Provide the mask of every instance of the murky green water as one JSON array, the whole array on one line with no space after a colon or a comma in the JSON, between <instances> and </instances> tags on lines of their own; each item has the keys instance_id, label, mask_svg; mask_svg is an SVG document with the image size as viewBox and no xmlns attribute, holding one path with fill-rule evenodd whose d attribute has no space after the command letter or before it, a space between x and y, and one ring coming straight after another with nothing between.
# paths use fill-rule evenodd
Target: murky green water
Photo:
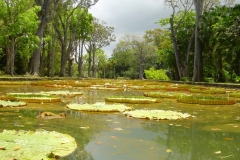
<instances>
[{"instance_id":1,"label":"murky green water","mask_svg":"<svg viewBox=\"0 0 240 160\"><path fill-rule=\"evenodd\" d=\"M44 129L50 131L55 131L71 135L76 139L78 146L78 150L65 159L76 160L144 160L148 159L155 160L211 160L215 159L236 160L240 160L240 104L225 106L181 104L175 101L177 100L163 99L161 103L150 104L144 105L140 104L136 105L128 105L138 109L147 108L179 111L188 113L196 117L183 120L166 120L158 121L128 118L124 115L120 113L92 113L72 111L66 108L66 103L77 102L79 97L73 98L63 98L63 102L50 104L37 104L33 103L24 108L0 108L0 129L1 133L4 129L29 130ZM73 90L83 92L83 102L88 103L103 102L105 96L116 95L142 95L141 91L110 91L83 89ZM53 89L43 87L21 86L8 86L6 87L0 86L0 93L13 92L35 92L47 90ZM56 113L64 112L68 114L66 119L48 119L46 120L35 118L41 111L50 111Z\"/></svg>"}]
</instances>

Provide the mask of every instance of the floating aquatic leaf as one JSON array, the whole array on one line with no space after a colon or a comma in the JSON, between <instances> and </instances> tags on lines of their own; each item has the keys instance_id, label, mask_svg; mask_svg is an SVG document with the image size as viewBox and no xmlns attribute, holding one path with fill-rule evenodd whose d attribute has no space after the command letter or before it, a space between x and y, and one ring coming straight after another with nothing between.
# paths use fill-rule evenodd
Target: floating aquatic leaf
<instances>
[{"instance_id":1,"label":"floating aquatic leaf","mask_svg":"<svg viewBox=\"0 0 240 160\"><path fill-rule=\"evenodd\" d=\"M186 96L182 95L177 97L177 102L184 103L194 104L209 105L231 105L236 104L236 100L229 99L228 97L212 96L206 96L194 95Z\"/></svg>"},{"instance_id":2,"label":"floating aquatic leaf","mask_svg":"<svg viewBox=\"0 0 240 160\"><path fill-rule=\"evenodd\" d=\"M18 101L14 102L10 101L0 100L0 107L20 107L25 106L28 104L25 102L16 102Z\"/></svg>"},{"instance_id":3,"label":"floating aquatic leaf","mask_svg":"<svg viewBox=\"0 0 240 160\"><path fill-rule=\"evenodd\" d=\"M221 151L217 151L215 152L213 153L215 154L221 154Z\"/></svg>"},{"instance_id":4,"label":"floating aquatic leaf","mask_svg":"<svg viewBox=\"0 0 240 160\"><path fill-rule=\"evenodd\" d=\"M40 93L45 94L55 95L64 96L72 96L81 95L84 93L80 92L72 92L71 90L71 92L67 90L64 90L60 91L53 91L43 92L43 91Z\"/></svg>"},{"instance_id":5,"label":"floating aquatic leaf","mask_svg":"<svg viewBox=\"0 0 240 160\"><path fill-rule=\"evenodd\" d=\"M19 130L21 131L9 130L4 130L0 135L0 146L2 146L0 150L1 160L18 159L16 160L29 159L38 159L47 160L59 158L64 157L72 153L77 147L77 145L75 139L70 136L66 134L59 133L54 131L50 132L45 130L38 130L34 132L32 131L27 131Z\"/></svg>"},{"instance_id":6,"label":"floating aquatic leaf","mask_svg":"<svg viewBox=\"0 0 240 160\"><path fill-rule=\"evenodd\" d=\"M7 100L16 100L23 101L29 103L50 103L59 102L61 101L60 97L56 97L51 95L52 94L36 93L31 93L27 92L29 93L7 93L7 96L4 98Z\"/></svg>"},{"instance_id":7,"label":"floating aquatic leaf","mask_svg":"<svg viewBox=\"0 0 240 160\"><path fill-rule=\"evenodd\" d=\"M191 117L191 115L187 113L183 113L174 111L155 110L134 110L132 111L128 111L124 112L125 115L136 118L141 118L153 120L158 120L167 119L165 120L169 119L174 120L185 118Z\"/></svg>"},{"instance_id":8,"label":"floating aquatic leaf","mask_svg":"<svg viewBox=\"0 0 240 160\"><path fill-rule=\"evenodd\" d=\"M115 97L115 96L113 97L106 97L105 100L107 102L123 103L135 103L142 104L155 103L160 102L160 100L155 98L146 97L142 96L136 97L129 96L131 97L121 96Z\"/></svg>"},{"instance_id":9,"label":"floating aquatic leaf","mask_svg":"<svg viewBox=\"0 0 240 160\"><path fill-rule=\"evenodd\" d=\"M132 110L132 108L122 104L106 104L102 102L98 102L94 104L75 104L77 103L69 104L67 106L68 108L81 111L85 111L100 112L121 112L129 110Z\"/></svg>"},{"instance_id":10,"label":"floating aquatic leaf","mask_svg":"<svg viewBox=\"0 0 240 160\"><path fill-rule=\"evenodd\" d=\"M156 98L177 98L177 96L182 95L187 95L184 93L180 93L170 92L166 92L162 91L164 92L146 92L142 93L144 94L144 96Z\"/></svg>"}]
</instances>

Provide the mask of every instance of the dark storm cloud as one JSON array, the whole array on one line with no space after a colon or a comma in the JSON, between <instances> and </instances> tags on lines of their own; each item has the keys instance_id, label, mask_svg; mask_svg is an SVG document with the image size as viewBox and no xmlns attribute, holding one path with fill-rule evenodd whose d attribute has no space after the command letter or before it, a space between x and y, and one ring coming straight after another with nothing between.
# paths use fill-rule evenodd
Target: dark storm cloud
<instances>
[{"instance_id":1,"label":"dark storm cloud","mask_svg":"<svg viewBox=\"0 0 240 160\"><path fill-rule=\"evenodd\" d=\"M93 16L97 18L101 21L106 21L107 25L115 28L113 33L117 36L117 41L110 44L110 46L103 48L108 55L111 56L113 50L118 42L119 39L126 34L136 35L143 36L146 30L154 29L160 27L158 24L154 23L159 20L159 19L169 17L171 13L171 9L165 6L164 5L163 0L100 0L97 4L90 9L90 11L93 15Z\"/></svg>"}]
</instances>

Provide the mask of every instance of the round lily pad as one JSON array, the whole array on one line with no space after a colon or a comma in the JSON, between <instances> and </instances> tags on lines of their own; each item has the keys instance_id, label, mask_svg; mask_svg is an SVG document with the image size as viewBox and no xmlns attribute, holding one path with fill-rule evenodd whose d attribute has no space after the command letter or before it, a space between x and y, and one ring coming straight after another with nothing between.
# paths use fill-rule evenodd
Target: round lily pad
<instances>
[{"instance_id":1,"label":"round lily pad","mask_svg":"<svg viewBox=\"0 0 240 160\"><path fill-rule=\"evenodd\" d=\"M18 107L25 106L28 104L25 102L16 102L8 101L0 100L0 107Z\"/></svg>"},{"instance_id":2,"label":"round lily pad","mask_svg":"<svg viewBox=\"0 0 240 160\"><path fill-rule=\"evenodd\" d=\"M144 96L148 97L159 98L176 98L180 95L184 95L186 93L182 93L170 92L144 92L144 94L143 92Z\"/></svg>"},{"instance_id":3,"label":"round lily pad","mask_svg":"<svg viewBox=\"0 0 240 160\"><path fill-rule=\"evenodd\" d=\"M101 112L123 112L128 110L132 110L132 108L130 107L128 107L122 104L106 104L103 102L98 102L94 104L75 104L77 103L68 104L67 107L74 110L84 111Z\"/></svg>"},{"instance_id":4,"label":"round lily pad","mask_svg":"<svg viewBox=\"0 0 240 160\"><path fill-rule=\"evenodd\" d=\"M182 95L182 96L177 97L177 102L184 103L194 104L209 105L232 105L236 104L236 100L229 99L228 97L211 96L202 95L204 96L196 95L186 96Z\"/></svg>"},{"instance_id":5,"label":"round lily pad","mask_svg":"<svg viewBox=\"0 0 240 160\"><path fill-rule=\"evenodd\" d=\"M127 111L123 113L129 117L140 118L154 120L174 120L186 118L191 117L191 115L187 113L183 113L174 111L157 110L135 110L131 111Z\"/></svg>"},{"instance_id":6,"label":"round lily pad","mask_svg":"<svg viewBox=\"0 0 240 160\"><path fill-rule=\"evenodd\" d=\"M29 103L47 103L60 102L62 98L53 96L51 94L37 93L7 93L7 97L6 95L7 100L18 100L23 101Z\"/></svg>"},{"instance_id":7,"label":"round lily pad","mask_svg":"<svg viewBox=\"0 0 240 160\"><path fill-rule=\"evenodd\" d=\"M62 90L64 91L55 91L41 92L43 94L57 95L60 96L72 96L81 95L84 93L80 92L71 92L67 90Z\"/></svg>"},{"instance_id":8,"label":"round lily pad","mask_svg":"<svg viewBox=\"0 0 240 160\"><path fill-rule=\"evenodd\" d=\"M57 159L68 156L70 154L76 150L77 146L76 142L74 138L66 134L59 133L54 131L50 132L45 130L30 131L26 131L20 130L21 131L9 130L4 130L0 135L0 150L1 160L17 159L18 160L30 160L34 159L43 160Z\"/></svg>"},{"instance_id":9,"label":"round lily pad","mask_svg":"<svg viewBox=\"0 0 240 160\"><path fill-rule=\"evenodd\" d=\"M141 96L143 97L124 97L118 96L120 97L106 97L105 100L107 102L123 103L129 103L142 104L157 103L161 102L160 101L159 99L147 97Z\"/></svg>"}]
</instances>

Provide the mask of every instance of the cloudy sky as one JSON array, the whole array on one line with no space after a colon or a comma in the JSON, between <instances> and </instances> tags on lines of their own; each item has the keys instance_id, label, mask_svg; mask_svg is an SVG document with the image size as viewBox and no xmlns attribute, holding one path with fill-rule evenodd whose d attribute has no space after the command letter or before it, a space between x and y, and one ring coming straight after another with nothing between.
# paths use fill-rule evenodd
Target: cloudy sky
<instances>
[{"instance_id":1,"label":"cloudy sky","mask_svg":"<svg viewBox=\"0 0 240 160\"><path fill-rule=\"evenodd\" d=\"M93 16L97 18L101 21L105 21L108 26L114 27L114 33L117 38L116 42L112 42L108 47L102 48L107 53L108 57L111 57L112 51L116 46L118 42L118 40L126 34L134 35L143 36L146 30L154 29L159 27L159 25L154 23L162 18L166 18L170 16L172 10L165 6L164 5L164 0L99 0L96 5L91 8L90 11L93 15Z\"/></svg>"}]
</instances>

